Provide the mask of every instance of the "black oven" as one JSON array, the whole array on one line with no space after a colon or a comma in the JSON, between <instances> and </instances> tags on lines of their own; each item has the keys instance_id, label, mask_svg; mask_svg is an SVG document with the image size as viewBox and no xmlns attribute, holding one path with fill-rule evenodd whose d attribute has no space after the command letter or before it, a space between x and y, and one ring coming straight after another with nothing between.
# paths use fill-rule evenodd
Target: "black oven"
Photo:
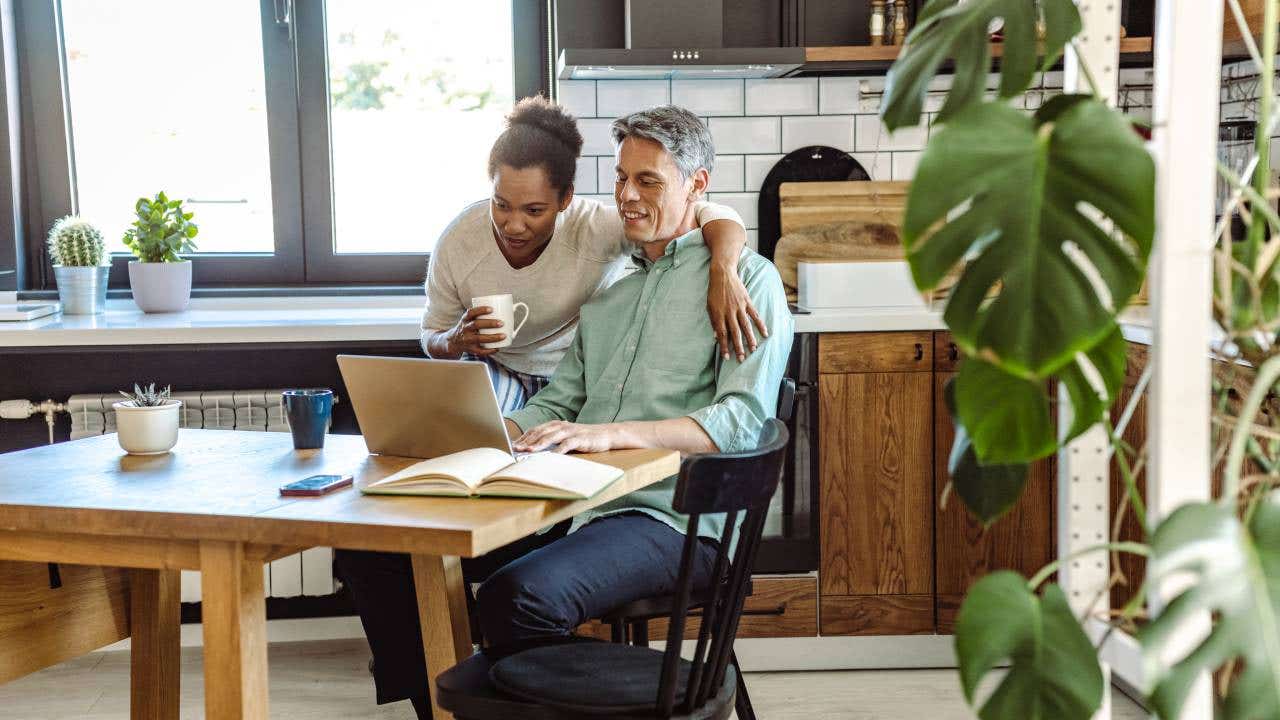
<instances>
[{"instance_id":1,"label":"black oven","mask_svg":"<svg viewBox=\"0 0 1280 720\"><path fill-rule=\"evenodd\" d=\"M818 411L817 392L817 333L800 333L795 337L786 375L796 382L796 395L793 415L788 423L791 439L787 452L781 484L769 507L762 541L753 570L758 573L802 573L818 570L819 557Z\"/></svg>"}]
</instances>

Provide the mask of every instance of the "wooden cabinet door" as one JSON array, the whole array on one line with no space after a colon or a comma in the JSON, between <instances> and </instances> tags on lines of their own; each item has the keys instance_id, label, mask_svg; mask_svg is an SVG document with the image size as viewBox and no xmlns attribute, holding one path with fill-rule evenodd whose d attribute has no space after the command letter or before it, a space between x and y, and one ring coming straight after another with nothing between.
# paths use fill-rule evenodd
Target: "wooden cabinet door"
<instances>
[{"instance_id":1,"label":"wooden cabinet door","mask_svg":"<svg viewBox=\"0 0 1280 720\"><path fill-rule=\"evenodd\" d=\"M915 345L925 341L924 358L932 358L932 340L913 333L869 333L867 349L878 357L893 340L905 345L904 361L911 371L826 373L819 376L821 529L820 594L820 632L827 635L932 633L934 629L933 592L932 375L929 361L919 370ZM838 350L845 355L858 355L859 337L836 336ZM832 348L824 335L819 358Z\"/></svg>"},{"instance_id":2,"label":"wooden cabinet door","mask_svg":"<svg viewBox=\"0 0 1280 720\"><path fill-rule=\"evenodd\" d=\"M983 576L995 570L1013 569L1029 577L1055 557L1054 513L1056 492L1053 461L1050 457L1033 465L1022 497L1009 513L985 530L954 494L948 498L945 509L940 504L949 479L949 459L955 429L945 403L944 388L958 366L958 355L948 333L939 332L935 338L934 411L934 468L936 512L935 542L937 627L939 633L952 634L957 611L970 586Z\"/></svg>"}]
</instances>

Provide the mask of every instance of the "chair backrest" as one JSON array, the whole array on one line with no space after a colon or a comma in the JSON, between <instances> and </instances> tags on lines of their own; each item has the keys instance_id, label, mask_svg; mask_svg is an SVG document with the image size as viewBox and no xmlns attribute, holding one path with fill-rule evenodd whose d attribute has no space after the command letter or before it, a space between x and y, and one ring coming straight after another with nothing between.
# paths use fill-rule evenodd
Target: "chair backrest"
<instances>
[{"instance_id":1,"label":"chair backrest","mask_svg":"<svg viewBox=\"0 0 1280 720\"><path fill-rule=\"evenodd\" d=\"M788 377L784 377L781 382L781 386L779 391L776 417L784 423L790 424L794 410L796 391L796 385L794 380Z\"/></svg>"},{"instance_id":2,"label":"chair backrest","mask_svg":"<svg viewBox=\"0 0 1280 720\"><path fill-rule=\"evenodd\" d=\"M761 433L757 448L748 452L689 456L682 461L673 507L689 517L659 686L657 707L660 717L669 717L676 709L689 713L705 704L723 683L745 598L746 588L761 538L767 509L780 479L789 434L782 420L768 419ZM712 596L705 606L682 706L675 708L681 648L693 581L700 516L709 513L726 513L724 532L720 539L712 573ZM730 546L739 515L743 516L737 544L730 561Z\"/></svg>"}]
</instances>

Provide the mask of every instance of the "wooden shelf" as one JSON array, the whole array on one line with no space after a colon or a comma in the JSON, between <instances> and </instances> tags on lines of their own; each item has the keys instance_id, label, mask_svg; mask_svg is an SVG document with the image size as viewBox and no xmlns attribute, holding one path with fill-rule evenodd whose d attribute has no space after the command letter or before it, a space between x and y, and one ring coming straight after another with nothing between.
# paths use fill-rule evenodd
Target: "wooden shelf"
<instances>
[{"instance_id":1,"label":"wooden shelf","mask_svg":"<svg viewBox=\"0 0 1280 720\"><path fill-rule=\"evenodd\" d=\"M889 45L887 46L840 46L810 47L806 48L806 63L824 62L843 63L876 63L896 60L903 46ZM1132 37L1120 39L1120 55L1151 53L1153 48L1152 37ZM1003 43L991 43L991 57L1000 57L1003 53Z\"/></svg>"}]
</instances>

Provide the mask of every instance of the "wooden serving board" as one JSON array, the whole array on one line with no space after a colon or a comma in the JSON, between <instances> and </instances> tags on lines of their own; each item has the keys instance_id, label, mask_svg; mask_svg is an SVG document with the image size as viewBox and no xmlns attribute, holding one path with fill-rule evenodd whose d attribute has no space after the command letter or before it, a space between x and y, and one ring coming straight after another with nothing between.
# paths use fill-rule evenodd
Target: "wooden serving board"
<instances>
[{"instance_id":1,"label":"wooden serving board","mask_svg":"<svg viewBox=\"0 0 1280 720\"><path fill-rule=\"evenodd\" d=\"M816 226L847 222L880 223L901 228L909 182L848 181L832 182L807 182L785 183L779 186L780 204L780 230L782 235Z\"/></svg>"}]
</instances>

